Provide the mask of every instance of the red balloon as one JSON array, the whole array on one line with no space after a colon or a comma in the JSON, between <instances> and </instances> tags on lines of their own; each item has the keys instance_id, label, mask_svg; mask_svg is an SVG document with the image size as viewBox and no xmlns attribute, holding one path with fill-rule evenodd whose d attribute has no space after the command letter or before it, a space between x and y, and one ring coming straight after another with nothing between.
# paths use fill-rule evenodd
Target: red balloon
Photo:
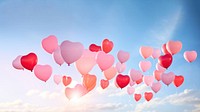
<instances>
[{"instance_id":1,"label":"red balloon","mask_svg":"<svg viewBox=\"0 0 200 112\"><path fill-rule=\"evenodd\" d=\"M182 85L182 84L184 81L184 77L180 75L181 76L175 76L174 83L175 86L178 87L181 85Z\"/></svg>"},{"instance_id":2,"label":"red balloon","mask_svg":"<svg viewBox=\"0 0 200 112\"><path fill-rule=\"evenodd\" d=\"M95 44L91 44L89 47L89 50L93 52L96 52L101 51L101 46L99 46Z\"/></svg>"},{"instance_id":3,"label":"red balloon","mask_svg":"<svg viewBox=\"0 0 200 112\"><path fill-rule=\"evenodd\" d=\"M134 98L137 102L138 101L141 99L141 94L134 94Z\"/></svg>"},{"instance_id":4,"label":"red balloon","mask_svg":"<svg viewBox=\"0 0 200 112\"><path fill-rule=\"evenodd\" d=\"M105 53L109 53L112 49L114 45L113 46L113 42L108 40L109 39L104 39L102 43L102 48Z\"/></svg>"},{"instance_id":5,"label":"red balloon","mask_svg":"<svg viewBox=\"0 0 200 112\"><path fill-rule=\"evenodd\" d=\"M153 97L153 93L151 92L146 92L145 91L144 96L146 100L146 101L150 101Z\"/></svg>"},{"instance_id":6,"label":"red balloon","mask_svg":"<svg viewBox=\"0 0 200 112\"><path fill-rule=\"evenodd\" d=\"M37 63L38 59L37 60L37 55L34 53L29 53L29 54L21 57L21 65L25 68L31 71L31 73L33 69Z\"/></svg>"},{"instance_id":7,"label":"red balloon","mask_svg":"<svg viewBox=\"0 0 200 112\"><path fill-rule=\"evenodd\" d=\"M128 75L124 75L120 74L116 77L116 81L118 85L121 89L125 87L129 84L130 80L130 77Z\"/></svg>"},{"instance_id":8,"label":"red balloon","mask_svg":"<svg viewBox=\"0 0 200 112\"><path fill-rule=\"evenodd\" d=\"M171 64L173 60L173 58L171 54L167 54L160 56L158 59L158 61L159 65L167 69Z\"/></svg>"},{"instance_id":9,"label":"red balloon","mask_svg":"<svg viewBox=\"0 0 200 112\"><path fill-rule=\"evenodd\" d=\"M102 79L101 81L101 85L102 89L104 89L108 87L109 85L109 81L107 80Z\"/></svg>"},{"instance_id":10,"label":"red balloon","mask_svg":"<svg viewBox=\"0 0 200 112\"><path fill-rule=\"evenodd\" d=\"M162 49L161 49L164 54L170 54L167 49L166 47L166 43L162 45Z\"/></svg>"},{"instance_id":11,"label":"red balloon","mask_svg":"<svg viewBox=\"0 0 200 112\"><path fill-rule=\"evenodd\" d=\"M71 77L63 76L62 79L63 85L67 86L71 83L72 79Z\"/></svg>"}]
</instances>

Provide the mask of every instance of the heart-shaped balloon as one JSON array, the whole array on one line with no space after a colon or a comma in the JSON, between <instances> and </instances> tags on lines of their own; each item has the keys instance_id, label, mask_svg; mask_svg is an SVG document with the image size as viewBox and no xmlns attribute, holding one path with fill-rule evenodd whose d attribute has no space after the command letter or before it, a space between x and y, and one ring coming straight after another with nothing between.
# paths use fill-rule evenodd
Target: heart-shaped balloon
<instances>
[{"instance_id":1,"label":"heart-shaped balloon","mask_svg":"<svg viewBox=\"0 0 200 112\"><path fill-rule=\"evenodd\" d=\"M91 44L89 47L89 50L93 52L96 52L101 51L101 46L99 46L95 44Z\"/></svg>"},{"instance_id":2,"label":"heart-shaped balloon","mask_svg":"<svg viewBox=\"0 0 200 112\"><path fill-rule=\"evenodd\" d=\"M140 61L139 66L142 71L145 72L151 68L151 62L149 61Z\"/></svg>"},{"instance_id":3,"label":"heart-shaped balloon","mask_svg":"<svg viewBox=\"0 0 200 112\"><path fill-rule=\"evenodd\" d=\"M184 57L186 61L191 63L192 62L196 60L197 56L197 52L195 51L185 51L184 53Z\"/></svg>"},{"instance_id":4,"label":"heart-shaped balloon","mask_svg":"<svg viewBox=\"0 0 200 112\"><path fill-rule=\"evenodd\" d=\"M83 54L80 59L75 62L76 67L79 72L83 75L88 74L96 64L96 57L97 53L96 52L92 52L88 50L84 50Z\"/></svg>"},{"instance_id":5,"label":"heart-shaped balloon","mask_svg":"<svg viewBox=\"0 0 200 112\"><path fill-rule=\"evenodd\" d=\"M141 99L142 95L140 94L134 94L134 97L135 101L139 101Z\"/></svg>"},{"instance_id":6,"label":"heart-shaped balloon","mask_svg":"<svg viewBox=\"0 0 200 112\"><path fill-rule=\"evenodd\" d=\"M169 54L169 53L166 47L166 44L163 44L162 47L162 49L161 49L164 54Z\"/></svg>"},{"instance_id":7,"label":"heart-shaped balloon","mask_svg":"<svg viewBox=\"0 0 200 112\"><path fill-rule=\"evenodd\" d=\"M74 97L75 97L74 92L75 94L75 89L73 88L68 87L66 88L65 89L65 93L66 97L70 100Z\"/></svg>"},{"instance_id":8,"label":"heart-shaped balloon","mask_svg":"<svg viewBox=\"0 0 200 112\"><path fill-rule=\"evenodd\" d=\"M130 54L128 52L121 50L120 50L117 55L118 60L122 63L124 63L130 58Z\"/></svg>"},{"instance_id":9,"label":"heart-shaped balloon","mask_svg":"<svg viewBox=\"0 0 200 112\"><path fill-rule=\"evenodd\" d=\"M82 85L81 84L77 84L75 87L75 93L76 91L75 95L76 93L78 97L84 96L84 95L88 93L87 89Z\"/></svg>"},{"instance_id":10,"label":"heart-shaped balloon","mask_svg":"<svg viewBox=\"0 0 200 112\"><path fill-rule=\"evenodd\" d=\"M110 79L114 78L117 73L117 69L114 67L110 67L110 68L104 71L103 73L105 77L107 80L112 80Z\"/></svg>"},{"instance_id":11,"label":"heart-shaped balloon","mask_svg":"<svg viewBox=\"0 0 200 112\"><path fill-rule=\"evenodd\" d=\"M62 76L61 75L54 75L53 79L54 77L54 81L57 85L61 82Z\"/></svg>"},{"instance_id":12,"label":"heart-shaped balloon","mask_svg":"<svg viewBox=\"0 0 200 112\"><path fill-rule=\"evenodd\" d=\"M131 79L129 84L131 87L135 85L137 83L131 80L133 79Z\"/></svg>"},{"instance_id":13,"label":"heart-shaped balloon","mask_svg":"<svg viewBox=\"0 0 200 112\"><path fill-rule=\"evenodd\" d=\"M156 82L152 83L151 89L156 93L160 90L162 85L161 84L160 82Z\"/></svg>"},{"instance_id":14,"label":"heart-shaped balloon","mask_svg":"<svg viewBox=\"0 0 200 112\"><path fill-rule=\"evenodd\" d=\"M141 79L137 80L136 83L137 84L139 84L143 82L143 77L142 75Z\"/></svg>"},{"instance_id":15,"label":"heart-shaped balloon","mask_svg":"<svg viewBox=\"0 0 200 112\"><path fill-rule=\"evenodd\" d=\"M153 97L153 93L151 92L146 92L145 91L144 96L146 100L146 101L150 101Z\"/></svg>"},{"instance_id":16,"label":"heart-shaped balloon","mask_svg":"<svg viewBox=\"0 0 200 112\"><path fill-rule=\"evenodd\" d=\"M34 73L37 78L45 82L49 79L52 73L52 67L49 65L36 65L34 69Z\"/></svg>"},{"instance_id":17,"label":"heart-shaped balloon","mask_svg":"<svg viewBox=\"0 0 200 112\"><path fill-rule=\"evenodd\" d=\"M109 81L107 80L102 79L100 82L100 84L102 88L103 89L107 88L109 85Z\"/></svg>"},{"instance_id":18,"label":"heart-shaped balloon","mask_svg":"<svg viewBox=\"0 0 200 112\"><path fill-rule=\"evenodd\" d=\"M143 75L142 75L141 71L135 70L136 69L131 69L129 73L132 80L132 81L136 81L141 79Z\"/></svg>"},{"instance_id":19,"label":"heart-shaped balloon","mask_svg":"<svg viewBox=\"0 0 200 112\"><path fill-rule=\"evenodd\" d=\"M144 83L148 86L151 86L154 80L154 76L143 76Z\"/></svg>"},{"instance_id":20,"label":"heart-shaped balloon","mask_svg":"<svg viewBox=\"0 0 200 112\"><path fill-rule=\"evenodd\" d=\"M121 88L121 89L125 87L129 84L130 80L130 77L127 75L118 74L116 78L117 85Z\"/></svg>"},{"instance_id":21,"label":"heart-shaped balloon","mask_svg":"<svg viewBox=\"0 0 200 112\"><path fill-rule=\"evenodd\" d=\"M145 59L151 56L153 52L153 48L149 46L141 46L140 48L140 52L141 56Z\"/></svg>"},{"instance_id":22,"label":"heart-shaped balloon","mask_svg":"<svg viewBox=\"0 0 200 112\"><path fill-rule=\"evenodd\" d=\"M96 83L97 77L94 75L87 74L83 76L83 84L88 91L92 91L90 90L94 89L95 85L96 87Z\"/></svg>"},{"instance_id":23,"label":"heart-shaped balloon","mask_svg":"<svg viewBox=\"0 0 200 112\"><path fill-rule=\"evenodd\" d=\"M126 64L125 63L121 63L120 62L116 63L116 68L118 73L120 73L124 72L126 68Z\"/></svg>"},{"instance_id":24,"label":"heart-shaped balloon","mask_svg":"<svg viewBox=\"0 0 200 112\"><path fill-rule=\"evenodd\" d=\"M36 65L38 61L37 56L35 53L28 53L30 54L21 57L21 65L28 70L32 71L35 66Z\"/></svg>"},{"instance_id":25,"label":"heart-shaped balloon","mask_svg":"<svg viewBox=\"0 0 200 112\"><path fill-rule=\"evenodd\" d=\"M63 58L61 54L60 46L56 47L58 48L53 52L53 57L56 63L61 66L64 62Z\"/></svg>"},{"instance_id":26,"label":"heart-shaped balloon","mask_svg":"<svg viewBox=\"0 0 200 112\"><path fill-rule=\"evenodd\" d=\"M181 75L177 76L175 76L174 83L175 86L177 87L181 86L184 81L184 77Z\"/></svg>"},{"instance_id":27,"label":"heart-shaped balloon","mask_svg":"<svg viewBox=\"0 0 200 112\"><path fill-rule=\"evenodd\" d=\"M112 50L114 45L113 42L107 39L104 39L102 43L102 48L105 53L108 53Z\"/></svg>"},{"instance_id":28,"label":"heart-shaped balloon","mask_svg":"<svg viewBox=\"0 0 200 112\"><path fill-rule=\"evenodd\" d=\"M157 70L163 73L164 71L165 73L166 68L163 67L158 64L160 63L157 63L156 66L156 70Z\"/></svg>"},{"instance_id":29,"label":"heart-shaped balloon","mask_svg":"<svg viewBox=\"0 0 200 112\"><path fill-rule=\"evenodd\" d=\"M156 80L159 81L161 80L161 76L163 72L156 70L154 70L153 74Z\"/></svg>"},{"instance_id":30,"label":"heart-shaped balloon","mask_svg":"<svg viewBox=\"0 0 200 112\"><path fill-rule=\"evenodd\" d=\"M65 90L65 94L68 99L70 100L74 98L78 98L82 96L83 96L88 93L88 92L84 86L80 84L78 84L73 88L67 87Z\"/></svg>"},{"instance_id":31,"label":"heart-shaped balloon","mask_svg":"<svg viewBox=\"0 0 200 112\"><path fill-rule=\"evenodd\" d=\"M174 73L172 72L168 72L170 73L163 73L161 77L163 83L167 85L167 86L173 82L175 77Z\"/></svg>"},{"instance_id":32,"label":"heart-shaped balloon","mask_svg":"<svg viewBox=\"0 0 200 112\"><path fill-rule=\"evenodd\" d=\"M154 47L152 55L150 56L154 59L158 58L161 54L161 53L160 49L155 49Z\"/></svg>"},{"instance_id":33,"label":"heart-shaped balloon","mask_svg":"<svg viewBox=\"0 0 200 112\"><path fill-rule=\"evenodd\" d=\"M135 92L135 88L133 87L129 87L127 88L127 92L130 96L131 95Z\"/></svg>"},{"instance_id":34,"label":"heart-shaped balloon","mask_svg":"<svg viewBox=\"0 0 200 112\"><path fill-rule=\"evenodd\" d=\"M175 54L181 51L182 47L182 43L179 41L168 41L166 45L166 47L170 54L174 55Z\"/></svg>"},{"instance_id":35,"label":"heart-shaped balloon","mask_svg":"<svg viewBox=\"0 0 200 112\"><path fill-rule=\"evenodd\" d=\"M20 70L24 70L24 68L21 63L21 57L23 56L20 55L18 56L13 60L12 64L14 68Z\"/></svg>"},{"instance_id":36,"label":"heart-shaped balloon","mask_svg":"<svg viewBox=\"0 0 200 112\"><path fill-rule=\"evenodd\" d=\"M69 76L64 76L63 75L62 80L64 86L68 86L72 81L72 78Z\"/></svg>"},{"instance_id":37,"label":"heart-shaped balloon","mask_svg":"<svg viewBox=\"0 0 200 112\"><path fill-rule=\"evenodd\" d=\"M51 54L57 49L58 45L58 41L56 37L57 36L51 35L47 37L42 40L42 46L45 51Z\"/></svg>"},{"instance_id":38,"label":"heart-shaped balloon","mask_svg":"<svg viewBox=\"0 0 200 112\"><path fill-rule=\"evenodd\" d=\"M97 60L96 60L99 67L102 71L104 71L111 67L112 66L114 62L114 58L111 54L107 54L101 51L100 51L97 56Z\"/></svg>"},{"instance_id":39,"label":"heart-shaped balloon","mask_svg":"<svg viewBox=\"0 0 200 112\"><path fill-rule=\"evenodd\" d=\"M172 63L173 59L173 58L171 54L166 54L161 56L160 56L158 60L159 65L167 69Z\"/></svg>"},{"instance_id":40,"label":"heart-shaped balloon","mask_svg":"<svg viewBox=\"0 0 200 112\"><path fill-rule=\"evenodd\" d=\"M84 50L84 47L81 43L77 42L73 42L66 40L67 41L63 41L60 46L61 52L61 54L65 62L69 65L74 62L78 60L82 55Z\"/></svg>"}]
</instances>

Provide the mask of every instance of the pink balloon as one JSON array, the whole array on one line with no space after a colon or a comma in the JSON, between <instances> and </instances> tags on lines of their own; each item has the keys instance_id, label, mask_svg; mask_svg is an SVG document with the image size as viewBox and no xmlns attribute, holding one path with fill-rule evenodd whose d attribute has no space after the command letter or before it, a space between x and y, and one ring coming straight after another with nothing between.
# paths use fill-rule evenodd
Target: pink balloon
<instances>
[{"instance_id":1,"label":"pink balloon","mask_svg":"<svg viewBox=\"0 0 200 112\"><path fill-rule=\"evenodd\" d=\"M156 70L154 70L153 74L156 80L159 81L161 80L161 76L163 72Z\"/></svg>"},{"instance_id":2,"label":"pink balloon","mask_svg":"<svg viewBox=\"0 0 200 112\"><path fill-rule=\"evenodd\" d=\"M154 47L152 55L150 56L154 59L158 58L161 54L161 53L160 49L155 49Z\"/></svg>"},{"instance_id":3,"label":"pink balloon","mask_svg":"<svg viewBox=\"0 0 200 112\"><path fill-rule=\"evenodd\" d=\"M58 46L58 47L53 53L53 57L56 63L61 66L64 62L63 58L61 54L60 46Z\"/></svg>"},{"instance_id":4,"label":"pink balloon","mask_svg":"<svg viewBox=\"0 0 200 112\"><path fill-rule=\"evenodd\" d=\"M61 75L54 75L53 79L54 77L54 81L57 85L61 82L62 76Z\"/></svg>"},{"instance_id":5,"label":"pink balloon","mask_svg":"<svg viewBox=\"0 0 200 112\"><path fill-rule=\"evenodd\" d=\"M131 86L133 86L137 83L131 80L133 79L131 79L129 85Z\"/></svg>"},{"instance_id":6,"label":"pink balloon","mask_svg":"<svg viewBox=\"0 0 200 112\"><path fill-rule=\"evenodd\" d=\"M124 63L130 58L130 54L127 52L120 50L117 55L118 59L121 63Z\"/></svg>"},{"instance_id":7,"label":"pink balloon","mask_svg":"<svg viewBox=\"0 0 200 112\"><path fill-rule=\"evenodd\" d=\"M61 51L61 54L65 62L69 65L74 62L78 60L82 55L84 50L84 47L81 43L77 42L72 42L67 40L62 42L60 47Z\"/></svg>"},{"instance_id":8,"label":"pink balloon","mask_svg":"<svg viewBox=\"0 0 200 112\"><path fill-rule=\"evenodd\" d=\"M97 56L97 60L96 60L99 67L102 71L104 71L111 67L113 65L114 61L114 57L110 54L108 54L104 53L106 52L100 51Z\"/></svg>"},{"instance_id":9,"label":"pink balloon","mask_svg":"<svg viewBox=\"0 0 200 112\"><path fill-rule=\"evenodd\" d=\"M119 85L118 85L116 80L114 80L114 83L117 88L119 88Z\"/></svg>"},{"instance_id":10,"label":"pink balloon","mask_svg":"<svg viewBox=\"0 0 200 112\"><path fill-rule=\"evenodd\" d=\"M175 75L173 72L168 72L170 73L163 73L161 78L163 83L167 85L167 86L173 82L174 81Z\"/></svg>"},{"instance_id":11,"label":"pink balloon","mask_svg":"<svg viewBox=\"0 0 200 112\"><path fill-rule=\"evenodd\" d=\"M184 53L184 57L186 61L191 63L192 62L196 60L197 56L197 52L195 51L185 51Z\"/></svg>"},{"instance_id":12,"label":"pink balloon","mask_svg":"<svg viewBox=\"0 0 200 112\"><path fill-rule=\"evenodd\" d=\"M148 86L151 86L154 80L154 77L152 76L143 76L144 83Z\"/></svg>"},{"instance_id":13,"label":"pink balloon","mask_svg":"<svg viewBox=\"0 0 200 112\"><path fill-rule=\"evenodd\" d=\"M131 69L129 73L132 80L133 81L137 81L141 79L142 77L143 76L141 71L137 70Z\"/></svg>"},{"instance_id":14,"label":"pink balloon","mask_svg":"<svg viewBox=\"0 0 200 112\"><path fill-rule=\"evenodd\" d=\"M80 97L83 96L88 93L87 89L82 85L81 84L77 84L75 87L75 89L76 93L74 94L79 94L76 96Z\"/></svg>"},{"instance_id":15,"label":"pink balloon","mask_svg":"<svg viewBox=\"0 0 200 112\"><path fill-rule=\"evenodd\" d=\"M151 56L153 52L153 48L148 46L141 46L140 48L140 52L141 56L145 59Z\"/></svg>"},{"instance_id":16,"label":"pink balloon","mask_svg":"<svg viewBox=\"0 0 200 112\"><path fill-rule=\"evenodd\" d=\"M126 68L126 67L125 63L122 63L122 65L119 61L116 65L117 72L120 73L124 72Z\"/></svg>"},{"instance_id":17,"label":"pink balloon","mask_svg":"<svg viewBox=\"0 0 200 112\"><path fill-rule=\"evenodd\" d=\"M156 65L156 69L161 72L165 72L166 70L167 69L161 66L157 63Z\"/></svg>"},{"instance_id":18,"label":"pink balloon","mask_svg":"<svg viewBox=\"0 0 200 112\"><path fill-rule=\"evenodd\" d=\"M45 82L49 79L52 73L52 67L49 65L36 65L34 68L34 73L37 78Z\"/></svg>"},{"instance_id":19,"label":"pink balloon","mask_svg":"<svg viewBox=\"0 0 200 112\"><path fill-rule=\"evenodd\" d=\"M12 64L14 68L20 70L24 70L24 68L21 64L21 57L23 56L20 55L18 56L13 60Z\"/></svg>"},{"instance_id":20,"label":"pink balloon","mask_svg":"<svg viewBox=\"0 0 200 112\"><path fill-rule=\"evenodd\" d=\"M110 67L110 68L104 71L103 73L106 79L109 80L110 80L116 76L117 72L116 68L114 67Z\"/></svg>"},{"instance_id":21,"label":"pink balloon","mask_svg":"<svg viewBox=\"0 0 200 112\"><path fill-rule=\"evenodd\" d=\"M156 93L160 90L162 85L161 84L160 82L156 82L152 83L151 89Z\"/></svg>"},{"instance_id":22,"label":"pink balloon","mask_svg":"<svg viewBox=\"0 0 200 112\"><path fill-rule=\"evenodd\" d=\"M140 61L139 66L142 71L145 72L151 68L151 62L149 61Z\"/></svg>"},{"instance_id":23,"label":"pink balloon","mask_svg":"<svg viewBox=\"0 0 200 112\"><path fill-rule=\"evenodd\" d=\"M92 52L89 50L84 50L83 54L80 59L75 62L76 67L79 72L83 75L88 74L96 64L96 58L95 60L97 53L96 52Z\"/></svg>"},{"instance_id":24,"label":"pink balloon","mask_svg":"<svg viewBox=\"0 0 200 112\"><path fill-rule=\"evenodd\" d=\"M168 41L166 45L166 47L170 54L174 55L175 54L181 51L182 47L182 43L179 41Z\"/></svg>"},{"instance_id":25,"label":"pink balloon","mask_svg":"<svg viewBox=\"0 0 200 112\"><path fill-rule=\"evenodd\" d=\"M58 41L56 37L57 36L51 35L47 37L42 40L42 46L45 51L51 54L57 49L58 45Z\"/></svg>"},{"instance_id":26,"label":"pink balloon","mask_svg":"<svg viewBox=\"0 0 200 112\"><path fill-rule=\"evenodd\" d=\"M135 91L134 87L127 87L127 93L130 95L132 95Z\"/></svg>"}]
</instances>

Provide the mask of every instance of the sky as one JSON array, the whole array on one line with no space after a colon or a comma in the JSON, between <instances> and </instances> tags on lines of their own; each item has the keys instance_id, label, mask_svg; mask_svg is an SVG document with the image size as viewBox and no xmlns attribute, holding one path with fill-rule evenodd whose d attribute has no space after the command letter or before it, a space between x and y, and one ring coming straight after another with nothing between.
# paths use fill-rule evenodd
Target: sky
<instances>
[{"instance_id":1,"label":"sky","mask_svg":"<svg viewBox=\"0 0 200 112\"><path fill-rule=\"evenodd\" d=\"M183 55L184 51L191 50L195 50L199 55L200 51L199 47L200 45L199 39L200 35L200 1L194 0L132 0L64 0L28 0L0 0L0 63L0 111L5 112L28 112L52 112L56 111L61 112L73 112L77 111L88 112L108 112L112 111L117 112L169 112L167 111L175 112L179 111L186 112L200 112L200 84L199 80L200 66L200 58L198 57L193 63L189 63L184 60ZM89 93L75 101L69 101L65 96L64 91L65 87L61 84L57 86L53 81L53 75L68 75L72 77L74 81L70 86L81 82L81 76L73 64L69 67L65 64L60 66L55 63L51 55L44 51L40 41L50 35L56 35L59 41L59 45L63 40L68 40L76 42L81 42L86 49L92 43L100 45L103 39L107 38L114 42L114 49L109 53L115 56L115 63L117 63L116 55L119 50L123 50L129 52L131 57L126 64L127 68L124 74L128 74L130 68L139 69L138 63L143 59L139 53L140 46L151 46L155 48L161 48L162 45L170 40L181 41L183 45L182 50L177 54L173 56L173 63L166 72L173 72L178 75L183 75L185 78L184 84L177 88L172 84L168 87L163 84L161 90L155 94L152 100L148 103L143 97L138 103L134 100L132 95L128 95L125 88L121 90L116 88L114 84L114 79L110 81L109 87L102 91L99 82L104 77L100 69L96 65L90 73L95 74L98 78L97 86ZM27 70L17 70L13 68L12 61L19 55L25 55L31 52L35 52L38 57L38 64L50 64L53 69L53 73L50 79L46 83L37 79L33 73ZM135 86L136 92L143 94L146 91L151 91L151 89L143 84ZM152 75L157 61L151 58L147 58L152 62L152 68L143 74L145 75Z\"/></svg>"}]
</instances>

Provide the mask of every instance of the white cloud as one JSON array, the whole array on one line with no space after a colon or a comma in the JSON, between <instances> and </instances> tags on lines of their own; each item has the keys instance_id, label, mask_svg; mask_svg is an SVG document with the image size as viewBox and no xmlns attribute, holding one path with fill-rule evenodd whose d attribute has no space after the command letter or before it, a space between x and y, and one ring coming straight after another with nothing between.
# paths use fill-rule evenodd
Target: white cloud
<instances>
[{"instance_id":1,"label":"white cloud","mask_svg":"<svg viewBox=\"0 0 200 112\"><path fill-rule=\"evenodd\" d=\"M174 106L183 106L183 108L184 110L184 107L191 106L195 108L193 111L196 112L200 109L200 99L198 95L199 93L200 95L200 91L197 91L185 89L182 93L177 94L173 94L164 98L155 98L153 99L149 102L145 102L137 104L135 108L135 112L142 112L146 110L146 109L150 110L148 109L155 109L160 106L166 104L170 104ZM186 109L185 111L187 111Z\"/></svg>"}]
</instances>

